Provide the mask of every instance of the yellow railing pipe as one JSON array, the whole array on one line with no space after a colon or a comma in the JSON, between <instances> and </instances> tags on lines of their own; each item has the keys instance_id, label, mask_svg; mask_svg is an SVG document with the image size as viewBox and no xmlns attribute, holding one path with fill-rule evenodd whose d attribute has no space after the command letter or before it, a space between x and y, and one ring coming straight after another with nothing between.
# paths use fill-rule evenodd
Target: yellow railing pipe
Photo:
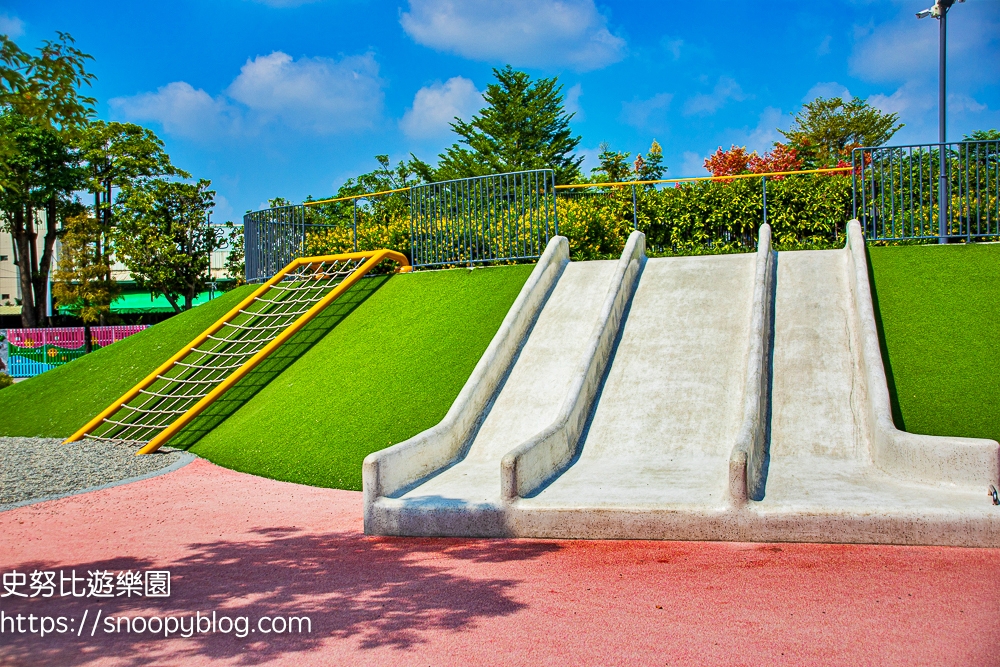
<instances>
[{"instance_id":1,"label":"yellow railing pipe","mask_svg":"<svg viewBox=\"0 0 1000 667\"><path fill-rule=\"evenodd\" d=\"M312 206L320 204L330 203L355 199L368 198L388 194L411 190L410 186L401 188L358 195L353 195L335 198L313 201L304 202L303 206Z\"/></svg>"},{"instance_id":2,"label":"yellow railing pipe","mask_svg":"<svg viewBox=\"0 0 1000 667\"><path fill-rule=\"evenodd\" d=\"M240 302L201 334L166 361L129 391L113 403L64 441L64 445L77 441L96 428L107 418L137 396L177 362L192 351L223 326L284 278L288 272L306 263L355 259L366 257L370 259L287 329L236 371L242 377L265 358L279 345L296 332L338 296L384 259L390 259L400 264L400 273L413 271L407 258L396 251L382 250L373 252L361 252L296 259ZM186 418L193 410L198 410L184 421L185 425L234 383L230 383L220 391L221 385L207 395L167 429L172 436L178 429L170 430L179 421ZM137 453L146 453L154 451L166 440L164 431ZM214 394L213 400L205 403L205 399ZM293 327L293 332L285 335ZM226 384L231 376L221 384Z\"/></svg>"},{"instance_id":3,"label":"yellow railing pipe","mask_svg":"<svg viewBox=\"0 0 1000 667\"><path fill-rule=\"evenodd\" d=\"M137 452L137 455L152 453L196 417L230 388L251 371L292 336L373 268L385 259L392 259L401 265L401 273L411 268L406 257L400 253L388 250L381 250L376 252L363 265L353 272L328 294L223 381L204 397ZM370 253L351 253L336 256L304 258L294 261L288 268L325 261L334 259L356 258Z\"/></svg>"},{"instance_id":4,"label":"yellow railing pipe","mask_svg":"<svg viewBox=\"0 0 1000 667\"><path fill-rule=\"evenodd\" d=\"M587 183L556 185L555 189L563 189L597 187L626 186L643 185L667 183L677 183L710 180L727 180L781 176L823 173L830 173L850 171L853 167L838 167L834 168L827 168L806 170L773 172L719 176L691 177L671 179L663 179L636 181L593 183Z\"/></svg>"}]
</instances>

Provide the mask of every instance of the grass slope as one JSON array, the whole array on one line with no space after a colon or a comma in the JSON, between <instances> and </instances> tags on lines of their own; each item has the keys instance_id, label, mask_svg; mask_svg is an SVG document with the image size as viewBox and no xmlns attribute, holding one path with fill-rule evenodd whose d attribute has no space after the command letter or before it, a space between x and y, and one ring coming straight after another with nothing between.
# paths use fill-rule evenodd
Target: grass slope
<instances>
[{"instance_id":1,"label":"grass slope","mask_svg":"<svg viewBox=\"0 0 1000 667\"><path fill-rule=\"evenodd\" d=\"M115 344L98 350L75 361L19 383L0 391L0 435L62 437L68 436L135 385L185 344L192 340L254 289L248 285L229 292L212 301L176 316Z\"/></svg>"},{"instance_id":2,"label":"grass slope","mask_svg":"<svg viewBox=\"0 0 1000 667\"><path fill-rule=\"evenodd\" d=\"M401 441L441 421L498 328L533 267L521 265L485 269L426 272L370 280L365 292L332 316L337 324L319 323L288 349L288 358L252 374L231 391L230 402L195 423L170 444L189 446L191 451L222 466L267 477L325 487L361 490L361 462L367 454Z\"/></svg>"},{"instance_id":3,"label":"grass slope","mask_svg":"<svg viewBox=\"0 0 1000 667\"><path fill-rule=\"evenodd\" d=\"M1000 244L970 245L873 247L869 251L875 296L896 427L916 433L1000 439Z\"/></svg>"}]
</instances>

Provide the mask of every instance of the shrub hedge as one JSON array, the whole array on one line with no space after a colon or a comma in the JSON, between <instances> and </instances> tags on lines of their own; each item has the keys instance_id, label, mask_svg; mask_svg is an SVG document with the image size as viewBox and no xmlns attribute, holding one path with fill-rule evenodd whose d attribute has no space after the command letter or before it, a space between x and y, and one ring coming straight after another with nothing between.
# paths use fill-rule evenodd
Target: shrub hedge
<instances>
[{"instance_id":1,"label":"shrub hedge","mask_svg":"<svg viewBox=\"0 0 1000 667\"><path fill-rule=\"evenodd\" d=\"M647 235L647 251L652 255L710 254L751 251L755 246L757 231L764 219L762 182L757 178L731 181L702 181L657 189L636 185L634 223L632 188L628 186L559 191L557 206L559 233L569 238L571 255L575 261L618 257L634 224ZM844 228L851 215L851 180L849 176L820 174L767 179L767 222L772 226L774 247L782 250L831 248L841 245ZM369 250L387 247L409 254L410 234L408 211L402 205L358 208L357 250ZM311 209L312 223L317 225L307 235L308 254L350 252L354 247L353 229L345 208L331 209Z\"/></svg>"}]
</instances>

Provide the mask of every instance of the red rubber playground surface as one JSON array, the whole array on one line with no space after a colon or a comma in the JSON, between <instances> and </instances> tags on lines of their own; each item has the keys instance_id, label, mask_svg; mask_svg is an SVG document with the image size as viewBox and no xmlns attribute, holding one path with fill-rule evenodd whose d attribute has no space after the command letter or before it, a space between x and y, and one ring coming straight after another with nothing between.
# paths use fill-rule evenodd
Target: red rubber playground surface
<instances>
[{"instance_id":1,"label":"red rubber playground surface","mask_svg":"<svg viewBox=\"0 0 1000 667\"><path fill-rule=\"evenodd\" d=\"M997 550L825 545L370 538L361 534L361 494L275 482L223 469L199 460L175 472L139 482L0 513L0 572L60 571L67 577L98 571L169 570L172 596L162 599L69 597L2 598L0 608L4 613L68 618L66 634L10 633L10 622L0 637L0 665L333 665L579 665L583 664L688 665L1000 665L1000 554ZM215 631L189 637L105 632L107 623L80 622L82 618L191 616L248 617L246 638ZM256 623L276 617L309 616L312 633L265 634Z\"/></svg>"}]
</instances>

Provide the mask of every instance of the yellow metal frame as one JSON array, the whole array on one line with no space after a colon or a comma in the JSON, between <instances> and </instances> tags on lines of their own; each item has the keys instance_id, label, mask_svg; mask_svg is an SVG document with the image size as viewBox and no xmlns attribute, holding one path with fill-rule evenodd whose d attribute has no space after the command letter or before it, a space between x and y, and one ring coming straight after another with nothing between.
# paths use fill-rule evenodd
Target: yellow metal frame
<instances>
[{"instance_id":1,"label":"yellow metal frame","mask_svg":"<svg viewBox=\"0 0 1000 667\"><path fill-rule=\"evenodd\" d=\"M852 170L852 167L836 167L794 171L786 171L718 176L693 177L636 181L593 183L567 184L554 186L555 190L580 188L630 186L669 183L680 183L710 180L714 181L769 177L843 172Z\"/></svg>"},{"instance_id":2,"label":"yellow metal frame","mask_svg":"<svg viewBox=\"0 0 1000 667\"><path fill-rule=\"evenodd\" d=\"M408 259L398 251L382 250L350 253L296 259L247 297L201 334L160 366L139 383L66 440L64 444L77 441L96 428L108 417L120 409L202 343L279 282L290 272L304 265L316 263L368 258L363 264L350 274L330 292L211 391L137 452L137 456L153 452L190 422L248 373L377 265L387 259L397 262L400 266L398 272L405 273L412 271Z\"/></svg>"},{"instance_id":3,"label":"yellow metal frame","mask_svg":"<svg viewBox=\"0 0 1000 667\"><path fill-rule=\"evenodd\" d=\"M715 181L754 178L839 172L850 171L854 167L838 167L791 171L787 171L721 176L689 177L684 178L615 182L568 184L553 186L557 190L579 188L629 186L670 183L678 183L711 180ZM350 200L369 198L411 190L411 187L404 187L390 190L318 200L304 202L303 206L312 206Z\"/></svg>"}]
</instances>

